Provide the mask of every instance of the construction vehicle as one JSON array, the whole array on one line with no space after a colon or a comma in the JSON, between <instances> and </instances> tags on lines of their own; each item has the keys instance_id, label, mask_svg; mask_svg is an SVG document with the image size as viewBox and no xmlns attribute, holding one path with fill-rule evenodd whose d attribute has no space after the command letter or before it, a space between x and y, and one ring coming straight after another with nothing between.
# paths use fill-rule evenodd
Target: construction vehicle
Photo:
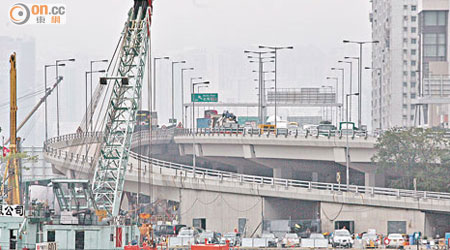
<instances>
[{"instance_id":1,"label":"construction vehicle","mask_svg":"<svg viewBox=\"0 0 450 250\"><path fill-rule=\"evenodd\" d=\"M234 114L227 111L224 111L223 114L219 115L211 115L212 122L211 123L211 127L214 128L231 128L236 129L239 127L236 116Z\"/></svg>"}]
</instances>

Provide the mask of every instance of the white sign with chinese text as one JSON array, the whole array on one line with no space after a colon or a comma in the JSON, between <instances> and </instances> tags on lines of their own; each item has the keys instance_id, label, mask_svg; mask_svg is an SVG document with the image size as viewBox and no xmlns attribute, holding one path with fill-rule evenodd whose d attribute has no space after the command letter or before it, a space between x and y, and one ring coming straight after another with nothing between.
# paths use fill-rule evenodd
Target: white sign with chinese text
<instances>
[{"instance_id":1,"label":"white sign with chinese text","mask_svg":"<svg viewBox=\"0 0 450 250\"><path fill-rule=\"evenodd\" d=\"M23 217L24 215L24 206L22 205L0 205L0 216L19 217Z\"/></svg>"}]
</instances>

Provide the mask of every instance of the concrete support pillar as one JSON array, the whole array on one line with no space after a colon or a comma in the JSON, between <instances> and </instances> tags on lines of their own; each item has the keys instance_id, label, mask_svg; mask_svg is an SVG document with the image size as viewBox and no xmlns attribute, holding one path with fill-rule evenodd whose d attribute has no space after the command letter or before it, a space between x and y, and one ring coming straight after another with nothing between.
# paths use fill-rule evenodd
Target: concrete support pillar
<instances>
[{"instance_id":1,"label":"concrete support pillar","mask_svg":"<svg viewBox=\"0 0 450 250\"><path fill-rule=\"evenodd\" d=\"M365 172L365 186L376 187L385 187L385 178L384 174L378 174L374 172Z\"/></svg>"},{"instance_id":2,"label":"concrete support pillar","mask_svg":"<svg viewBox=\"0 0 450 250\"><path fill-rule=\"evenodd\" d=\"M273 177L275 178L279 178L292 179L293 172L292 168L288 167L278 167L273 169Z\"/></svg>"}]
</instances>

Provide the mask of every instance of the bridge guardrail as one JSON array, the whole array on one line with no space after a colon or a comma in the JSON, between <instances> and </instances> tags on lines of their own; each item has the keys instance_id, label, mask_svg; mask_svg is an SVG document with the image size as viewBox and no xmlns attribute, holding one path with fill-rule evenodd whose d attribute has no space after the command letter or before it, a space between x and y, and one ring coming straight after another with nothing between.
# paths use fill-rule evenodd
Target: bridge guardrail
<instances>
[{"instance_id":1,"label":"bridge guardrail","mask_svg":"<svg viewBox=\"0 0 450 250\"><path fill-rule=\"evenodd\" d=\"M392 196L400 198L433 199L442 200L450 200L450 193L422 191L416 191L412 190L362 186L352 185L341 184L305 181L289 179L268 177L262 176L242 174L224 171L195 167L187 165L164 161L139 155L137 153L130 151L130 156L138 160L160 167L176 170L175 174L186 175L191 174L194 178L198 176L201 178L216 178L221 181L225 180L245 183L283 186L287 188L292 187L319 190L326 190L336 192L345 192L361 194L378 195ZM47 141L44 149L47 154L54 157L67 159L71 161L81 161L86 160L84 155L76 154L70 154L69 152L51 147L51 142L58 142L63 140L78 137L69 136L61 136L57 139L53 138ZM86 159L91 163L94 161L93 156Z\"/></svg>"},{"instance_id":2,"label":"bridge guardrail","mask_svg":"<svg viewBox=\"0 0 450 250\"><path fill-rule=\"evenodd\" d=\"M263 136L288 137L292 138L303 137L307 138L310 137L320 137L337 138L342 139L348 137L352 139L356 137L368 139L369 135L369 131L347 130L320 130L314 129L310 130L296 129L283 128L271 129L247 128L197 128L195 129L177 129L177 131L174 135L176 136L181 135L188 135L192 136L195 131L195 135L203 136L220 135L227 136L225 135L259 136L259 137Z\"/></svg>"}]
</instances>

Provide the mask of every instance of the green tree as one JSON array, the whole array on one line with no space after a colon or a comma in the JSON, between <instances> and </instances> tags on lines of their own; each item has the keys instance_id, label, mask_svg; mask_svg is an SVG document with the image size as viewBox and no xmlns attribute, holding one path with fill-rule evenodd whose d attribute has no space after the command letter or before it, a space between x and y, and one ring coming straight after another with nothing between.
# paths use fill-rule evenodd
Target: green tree
<instances>
[{"instance_id":1,"label":"green tree","mask_svg":"<svg viewBox=\"0 0 450 250\"><path fill-rule=\"evenodd\" d=\"M414 189L414 180L416 177L418 190L450 192L450 140L444 136L444 132L441 130L416 128L406 129L408 130L395 128L385 132L381 137L379 137L375 146L377 153L372 157L372 161L377 165L377 169L386 174L387 186L395 188Z\"/></svg>"}]
</instances>

